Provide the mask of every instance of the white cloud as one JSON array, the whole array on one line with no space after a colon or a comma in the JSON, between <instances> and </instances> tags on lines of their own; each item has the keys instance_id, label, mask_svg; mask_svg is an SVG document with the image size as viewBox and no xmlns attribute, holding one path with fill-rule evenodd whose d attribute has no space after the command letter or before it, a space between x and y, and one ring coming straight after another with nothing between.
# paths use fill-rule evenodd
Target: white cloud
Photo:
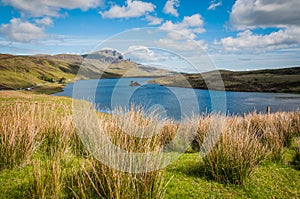
<instances>
[{"instance_id":1,"label":"white cloud","mask_svg":"<svg viewBox=\"0 0 300 199\"><path fill-rule=\"evenodd\" d=\"M278 32L273 32L267 35L254 34L249 30L244 31L239 33L236 38L230 37L224 38L214 44L222 45L225 50L234 51L247 50L252 51L262 51L279 49L291 47L294 47L300 44L300 27L291 27L286 29L277 31Z\"/></svg>"},{"instance_id":2,"label":"white cloud","mask_svg":"<svg viewBox=\"0 0 300 199\"><path fill-rule=\"evenodd\" d=\"M162 23L163 19L161 18L156 17L148 15L144 18L148 21L149 21L148 25L158 25Z\"/></svg>"},{"instance_id":3,"label":"white cloud","mask_svg":"<svg viewBox=\"0 0 300 199\"><path fill-rule=\"evenodd\" d=\"M170 21L167 21L161 25L160 29L170 31L175 31L183 35L188 38L193 39L197 38L197 34L200 34L205 32L205 30L203 27L203 25L204 23L200 14L195 14L191 16L185 16L181 23L174 23Z\"/></svg>"},{"instance_id":4,"label":"white cloud","mask_svg":"<svg viewBox=\"0 0 300 199\"><path fill-rule=\"evenodd\" d=\"M53 22L51 18L49 17L45 17L41 19L36 19L35 21L38 25L45 26L49 26L53 25Z\"/></svg>"},{"instance_id":5,"label":"white cloud","mask_svg":"<svg viewBox=\"0 0 300 199\"><path fill-rule=\"evenodd\" d=\"M170 38L165 38L159 39L158 44L160 46L163 48L172 49L183 51L186 51L190 53L192 50L199 49L207 50L208 47L204 40L200 40L196 41L192 40L188 40L184 38L183 38L180 40L169 37Z\"/></svg>"},{"instance_id":6,"label":"white cloud","mask_svg":"<svg viewBox=\"0 0 300 199\"><path fill-rule=\"evenodd\" d=\"M203 26L203 22L202 18L200 14L195 14L189 17L188 16L184 17L183 22L184 23L185 23L192 27L201 26Z\"/></svg>"},{"instance_id":7,"label":"white cloud","mask_svg":"<svg viewBox=\"0 0 300 199\"><path fill-rule=\"evenodd\" d=\"M31 16L37 17L42 16L58 16L61 9L76 9L87 10L91 8L95 8L101 4L103 0L29 0L31 1L25 0L2 0L3 5L9 5L15 8L15 9L20 10L22 14L28 14Z\"/></svg>"},{"instance_id":8,"label":"white cloud","mask_svg":"<svg viewBox=\"0 0 300 199\"><path fill-rule=\"evenodd\" d=\"M139 63L160 62L162 62L171 59L170 54L168 53L152 49L145 46L129 46L127 52L123 55L127 58L129 58L134 61Z\"/></svg>"},{"instance_id":9,"label":"white cloud","mask_svg":"<svg viewBox=\"0 0 300 199\"><path fill-rule=\"evenodd\" d=\"M103 12L99 12L103 18L131 18L138 17L146 15L146 14L154 11L156 7L154 4L146 2L141 1L127 0L126 3L126 5L124 6L113 5L108 11Z\"/></svg>"},{"instance_id":10,"label":"white cloud","mask_svg":"<svg viewBox=\"0 0 300 199\"><path fill-rule=\"evenodd\" d=\"M222 5L222 2L221 1L216 3L216 2L217 1L213 0L208 8L208 10L214 10L218 7Z\"/></svg>"},{"instance_id":11,"label":"white cloud","mask_svg":"<svg viewBox=\"0 0 300 199\"><path fill-rule=\"evenodd\" d=\"M177 9L179 7L180 1L178 0L168 0L165 5L163 11L164 13L174 15L172 16L178 17L179 15Z\"/></svg>"},{"instance_id":12,"label":"white cloud","mask_svg":"<svg viewBox=\"0 0 300 199\"><path fill-rule=\"evenodd\" d=\"M295 25L300 26L300 0L237 0L234 5L231 12L230 17L230 21L233 27L240 30L259 27L285 27L289 25Z\"/></svg>"},{"instance_id":13,"label":"white cloud","mask_svg":"<svg viewBox=\"0 0 300 199\"><path fill-rule=\"evenodd\" d=\"M288 0L290 1L282 0L237 0L232 9L230 16L230 20L231 24L235 29L240 30L236 37L227 37L215 42L216 45L221 45L224 50L244 52L262 52L281 49L300 47L300 0ZM254 34L252 29L263 28L269 28L271 27L275 27L279 29L268 34Z\"/></svg>"},{"instance_id":14,"label":"white cloud","mask_svg":"<svg viewBox=\"0 0 300 199\"><path fill-rule=\"evenodd\" d=\"M22 21L21 19L14 18L12 19L11 19L9 24L2 24L0 28L0 33L10 40L16 41L19 42L24 42L24 43L32 41L32 40L45 38L46 34L44 33L43 29L31 23L26 21Z\"/></svg>"}]
</instances>

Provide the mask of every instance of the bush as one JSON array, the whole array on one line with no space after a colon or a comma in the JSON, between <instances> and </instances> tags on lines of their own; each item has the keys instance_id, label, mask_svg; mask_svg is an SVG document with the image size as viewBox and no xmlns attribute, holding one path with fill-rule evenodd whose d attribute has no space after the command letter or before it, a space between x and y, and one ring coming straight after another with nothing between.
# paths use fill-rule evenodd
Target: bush
<instances>
[{"instance_id":1,"label":"bush","mask_svg":"<svg viewBox=\"0 0 300 199\"><path fill-rule=\"evenodd\" d=\"M53 78L45 76L46 75L42 75L40 78L41 80L46 81L52 83L56 82L55 81Z\"/></svg>"}]
</instances>

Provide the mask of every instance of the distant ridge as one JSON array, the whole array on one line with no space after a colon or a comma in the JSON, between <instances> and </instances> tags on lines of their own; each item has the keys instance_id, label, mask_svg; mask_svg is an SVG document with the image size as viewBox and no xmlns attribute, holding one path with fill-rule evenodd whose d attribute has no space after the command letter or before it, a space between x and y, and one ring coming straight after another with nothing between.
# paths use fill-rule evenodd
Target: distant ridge
<instances>
[{"instance_id":1,"label":"distant ridge","mask_svg":"<svg viewBox=\"0 0 300 199\"><path fill-rule=\"evenodd\" d=\"M159 84L168 86L185 87L189 87L201 89L207 89L209 88L215 90L240 91L251 92L271 92L294 93L300 93L300 67L293 67L291 68L271 69L267 69L248 71L233 71L225 70L213 71L200 74L184 74L165 77L155 79L150 82L151 83ZM219 83L219 75L221 75L223 82ZM225 87L220 87L223 83ZM187 86L186 79L189 83Z\"/></svg>"},{"instance_id":2,"label":"distant ridge","mask_svg":"<svg viewBox=\"0 0 300 199\"><path fill-rule=\"evenodd\" d=\"M0 54L0 90L11 90L26 89L41 93L53 93L61 91L66 83L74 81L76 77L83 79L111 78L128 77L151 77L156 78L148 82L167 86L186 87L205 89L235 91L262 92L300 93L300 67L285 68L279 69L266 69L250 71L231 71L225 70L213 71L200 74L180 74L175 72L142 65L129 60L125 60L121 53L115 50L106 49L94 52L90 54L78 55L67 54L49 55L18 56L7 54ZM218 74L222 77L222 84L218 84ZM77 76L78 71L81 67L80 76ZM224 82L224 87L220 87ZM186 79L189 83L187 86Z\"/></svg>"}]
</instances>

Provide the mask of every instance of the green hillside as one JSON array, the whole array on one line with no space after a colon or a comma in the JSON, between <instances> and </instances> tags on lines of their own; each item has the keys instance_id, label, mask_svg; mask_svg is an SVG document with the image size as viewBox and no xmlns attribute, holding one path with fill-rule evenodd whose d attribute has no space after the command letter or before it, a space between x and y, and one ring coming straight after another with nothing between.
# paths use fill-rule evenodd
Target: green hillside
<instances>
[{"instance_id":1,"label":"green hillside","mask_svg":"<svg viewBox=\"0 0 300 199\"><path fill-rule=\"evenodd\" d=\"M14 90L31 88L37 92L53 92L61 90L63 87L65 82L73 81L76 73L78 69L78 66L67 63L29 56L0 55L0 89L10 89Z\"/></svg>"},{"instance_id":2,"label":"green hillside","mask_svg":"<svg viewBox=\"0 0 300 199\"><path fill-rule=\"evenodd\" d=\"M189 87L203 89L207 89L209 88L215 90L224 90L223 83L225 87L225 90L232 91L264 92L272 92L295 93L300 93L300 67L293 67L295 68L272 69L259 70L249 71L226 71L228 70L213 71L200 74L184 74L165 77L155 79L149 82L153 83L170 86L185 87ZM223 82L220 81L220 74ZM188 85L187 80L189 83Z\"/></svg>"},{"instance_id":3,"label":"green hillside","mask_svg":"<svg viewBox=\"0 0 300 199\"><path fill-rule=\"evenodd\" d=\"M144 66L124 59L120 55L116 58L114 53L103 51L99 51L98 54L94 54L87 56L62 54L53 56L49 55L21 56L17 56L5 54L0 54L0 90L30 90L37 93L44 93L48 94L58 92L62 90L65 84L65 83L75 81L75 77L82 79L113 78L124 77L153 77L164 76L171 73L168 71L159 69L152 67ZM77 73L80 68L78 77Z\"/></svg>"}]
</instances>

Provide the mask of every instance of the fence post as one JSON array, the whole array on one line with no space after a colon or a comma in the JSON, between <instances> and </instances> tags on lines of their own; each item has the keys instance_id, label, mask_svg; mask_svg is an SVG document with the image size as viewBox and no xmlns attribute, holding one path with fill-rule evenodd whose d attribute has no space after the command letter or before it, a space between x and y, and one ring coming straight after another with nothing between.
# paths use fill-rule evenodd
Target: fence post
<instances>
[{"instance_id":1,"label":"fence post","mask_svg":"<svg viewBox=\"0 0 300 199\"><path fill-rule=\"evenodd\" d=\"M270 106L267 106L267 114L270 115L271 113L271 111Z\"/></svg>"}]
</instances>

